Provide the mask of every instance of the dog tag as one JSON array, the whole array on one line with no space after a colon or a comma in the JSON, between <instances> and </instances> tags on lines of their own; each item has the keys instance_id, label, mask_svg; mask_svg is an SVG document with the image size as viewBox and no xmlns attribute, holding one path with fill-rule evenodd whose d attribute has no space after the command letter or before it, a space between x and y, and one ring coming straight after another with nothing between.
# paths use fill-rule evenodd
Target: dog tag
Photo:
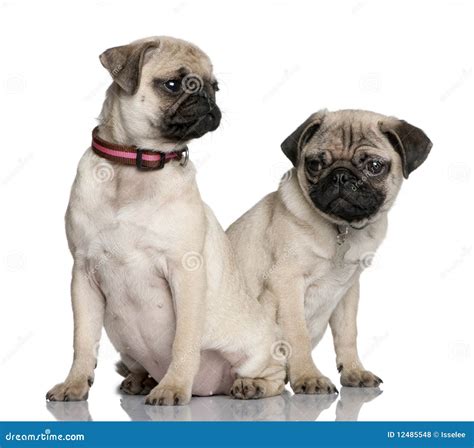
<instances>
[{"instance_id":1,"label":"dog tag","mask_svg":"<svg viewBox=\"0 0 474 448\"><path fill-rule=\"evenodd\" d=\"M336 248L335 257L334 262L337 267L344 267L344 258L350 247L349 243L346 240L349 230L348 226L341 227L337 225Z\"/></svg>"},{"instance_id":2,"label":"dog tag","mask_svg":"<svg viewBox=\"0 0 474 448\"><path fill-rule=\"evenodd\" d=\"M344 258L350 247L349 243L345 242L344 243L336 245L336 249L334 262L337 267L343 267L345 263L344 262Z\"/></svg>"}]
</instances>

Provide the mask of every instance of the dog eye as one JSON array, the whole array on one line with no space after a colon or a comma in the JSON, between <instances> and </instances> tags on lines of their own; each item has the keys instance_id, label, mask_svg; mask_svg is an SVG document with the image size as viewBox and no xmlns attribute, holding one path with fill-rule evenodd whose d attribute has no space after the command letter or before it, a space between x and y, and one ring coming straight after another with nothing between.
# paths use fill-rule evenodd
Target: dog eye
<instances>
[{"instance_id":1,"label":"dog eye","mask_svg":"<svg viewBox=\"0 0 474 448\"><path fill-rule=\"evenodd\" d=\"M178 80L168 80L163 83L165 89L173 93L175 93L179 91L181 87L181 82Z\"/></svg>"},{"instance_id":2,"label":"dog eye","mask_svg":"<svg viewBox=\"0 0 474 448\"><path fill-rule=\"evenodd\" d=\"M366 167L370 174L375 175L381 174L385 167L384 163L382 161L378 160L372 160L367 163Z\"/></svg>"},{"instance_id":3,"label":"dog eye","mask_svg":"<svg viewBox=\"0 0 474 448\"><path fill-rule=\"evenodd\" d=\"M212 83L212 87L215 92L216 92L220 90L218 84L218 82L216 81Z\"/></svg>"},{"instance_id":4,"label":"dog eye","mask_svg":"<svg viewBox=\"0 0 474 448\"><path fill-rule=\"evenodd\" d=\"M322 164L321 161L313 159L311 159L306 161L306 167L307 171L311 174L316 174L322 168Z\"/></svg>"}]
</instances>

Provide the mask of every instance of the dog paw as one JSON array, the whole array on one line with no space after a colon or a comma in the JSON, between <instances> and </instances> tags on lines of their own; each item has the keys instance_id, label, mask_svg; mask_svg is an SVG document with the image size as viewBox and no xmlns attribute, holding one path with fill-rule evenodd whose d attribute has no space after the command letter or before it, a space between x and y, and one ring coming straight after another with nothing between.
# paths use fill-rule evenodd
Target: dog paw
<instances>
[{"instance_id":1,"label":"dog paw","mask_svg":"<svg viewBox=\"0 0 474 448\"><path fill-rule=\"evenodd\" d=\"M46 399L49 401L80 401L87 400L90 387L93 381L92 379L87 379L85 380L75 380L73 381L67 380L63 383L58 384L51 389L46 395Z\"/></svg>"},{"instance_id":2,"label":"dog paw","mask_svg":"<svg viewBox=\"0 0 474 448\"><path fill-rule=\"evenodd\" d=\"M347 370L343 369L341 373L341 385L348 387L378 387L384 381L370 371L355 369Z\"/></svg>"},{"instance_id":3,"label":"dog paw","mask_svg":"<svg viewBox=\"0 0 474 448\"><path fill-rule=\"evenodd\" d=\"M153 389L146 397L145 403L150 405L167 406L185 405L189 403L191 399L191 392L186 392L183 388L170 386L163 386L160 384Z\"/></svg>"},{"instance_id":4,"label":"dog paw","mask_svg":"<svg viewBox=\"0 0 474 448\"><path fill-rule=\"evenodd\" d=\"M267 396L267 381L263 379L240 378L235 380L230 391L231 396L237 399L255 399L262 398Z\"/></svg>"},{"instance_id":5,"label":"dog paw","mask_svg":"<svg viewBox=\"0 0 474 448\"><path fill-rule=\"evenodd\" d=\"M142 389L140 395L148 395L158 384L158 382L153 378L149 376L147 378L142 381Z\"/></svg>"},{"instance_id":6,"label":"dog paw","mask_svg":"<svg viewBox=\"0 0 474 448\"><path fill-rule=\"evenodd\" d=\"M314 377L308 376L304 376L299 378L295 381L291 383L291 387L296 394L329 394L338 393L338 390L329 378L322 376Z\"/></svg>"},{"instance_id":7,"label":"dog paw","mask_svg":"<svg viewBox=\"0 0 474 448\"><path fill-rule=\"evenodd\" d=\"M143 375L143 374L130 373L122 382L120 386L120 390L126 394L131 395L146 395L150 393L153 388L157 386L158 383L151 377L147 374Z\"/></svg>"}]
</instances>

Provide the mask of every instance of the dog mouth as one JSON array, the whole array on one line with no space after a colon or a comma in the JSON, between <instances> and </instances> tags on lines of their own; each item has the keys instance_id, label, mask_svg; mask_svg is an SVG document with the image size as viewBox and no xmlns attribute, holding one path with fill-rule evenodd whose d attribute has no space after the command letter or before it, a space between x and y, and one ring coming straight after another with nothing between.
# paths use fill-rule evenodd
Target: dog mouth
<instances>
[{"instance_id":1,"label":"dog mouth","mask_svg":"<svg viewBox=\"0 0 474 448\"><path fill-rule=\"evenodd\" d=\"M217 108L213 110L183 125L184 136L187 136L191 138L195 138L200 137L207 133L216 130L220 124L221 115Z\"/></svg>"},{"instance_id":2,"label":"dog mouth","mask_svg":"<svg viewBox=\"0 0 474 448\"><path fill-rule=\"evenodd\" d=\"M384 201L385 196L381 193L373 190L366 190L356 193L351 190L342 189L337 192L317 189L308 192L311 200L316 207L326 214L350 223L359 221L370 218L377 213Z\"/></svg>"},{"instance_id":3,"label":"dog mouth","mask_svg":"<svg viewBox=\"0 0 474 448\"><path fill-rule=\"evenodd\" d=\"M172 115L164 118L159 127L163 136L172 140L178 140L182 141L195 138L199 138L207 133L215 130L219 127L221 119L221 113L217 105L212 101L208 100L195 103L179 109Z\"/></svg>"},{"instance_id":4,"label":"dog mouth","mask_svg":"<svg viewBox=\"0 0 474 448\"><path fill-rule=\"evenodd\" d=\"M363 207L359 204L353 202L347 198L341 195L330 202L324 211L329 214L350 222L370 217L374 212L376 210L369 210L365 207Z\"/></svg>"}]
</instances>

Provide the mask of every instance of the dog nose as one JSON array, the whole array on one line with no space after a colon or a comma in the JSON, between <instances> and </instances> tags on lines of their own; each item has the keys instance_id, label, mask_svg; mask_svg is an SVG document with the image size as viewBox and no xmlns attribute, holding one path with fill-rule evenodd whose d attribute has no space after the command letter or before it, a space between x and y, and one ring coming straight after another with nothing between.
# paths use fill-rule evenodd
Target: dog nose
<instances>
[{"instance_id":1,"label":"dog nose","mask_svg":"<svg viewBox=\"0 0 474 448\"><path fill-rule=\"evenodd\" d=\"M209 101L210 97L207 91L204 88L191 94L191 97L195 98L197 100L201 100L203 99Z\"/></svg>"},{"instance_id":2,"label":"dog nose","mask_svg":"<svg viewBox=\"0 0 474 448\"><path fill-rule=\"evenodd\" d=\"M346 168L336 168L331 174L331 179L333 184L335 185L339 185L343 186L349 182L352 182L356 180L356 178L352 172Z\"/></svg>"}]
</instances>

